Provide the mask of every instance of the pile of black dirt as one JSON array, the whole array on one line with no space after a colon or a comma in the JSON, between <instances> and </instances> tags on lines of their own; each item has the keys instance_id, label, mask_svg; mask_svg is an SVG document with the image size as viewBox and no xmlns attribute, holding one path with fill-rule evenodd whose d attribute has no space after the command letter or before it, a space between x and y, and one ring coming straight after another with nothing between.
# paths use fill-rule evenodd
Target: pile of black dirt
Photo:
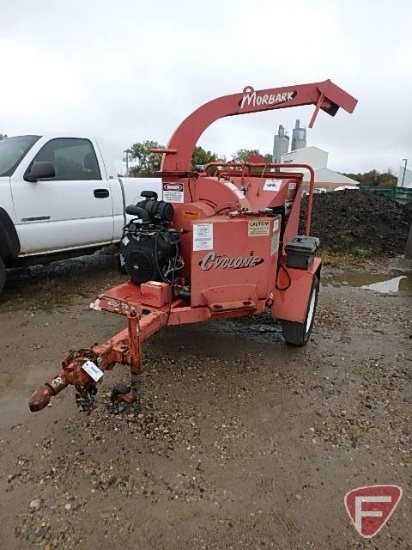
<instances>
[{"instance_id":1,"label":"pile of black dirt","mask_svg":"<svg viewBox=\"0 0 412 550\"><path fill-rule=\"evenodd\" d=\"M314 195L311 228L310 235L320 237L320 248L336 252L347 252L361 254L371 254L393 256L404 253L410 226L412 222L412 209L383 196L362 191L354 190L344 190ZM303 234L304 220L306 215L308 200L307 196L302 199L300 234Z\"/></svg>"}]
</instances>

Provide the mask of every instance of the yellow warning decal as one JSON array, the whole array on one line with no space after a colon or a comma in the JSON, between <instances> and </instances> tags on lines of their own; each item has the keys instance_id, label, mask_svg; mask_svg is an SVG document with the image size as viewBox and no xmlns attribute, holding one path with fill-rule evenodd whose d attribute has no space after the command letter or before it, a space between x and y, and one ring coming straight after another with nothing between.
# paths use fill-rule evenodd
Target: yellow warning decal
<instances>
[{"instance_id":1,"label":"yellow warning decal","mask_svg":"<svg viewBox=\"0 0 412 550\"><path fill-rule=\"evenodd\" d=\"M254 236L265 236L269 235L270 231L270 221L268 220L250 220L248 226L248 235L249 237Z\"/></svg>"}]
</instances>

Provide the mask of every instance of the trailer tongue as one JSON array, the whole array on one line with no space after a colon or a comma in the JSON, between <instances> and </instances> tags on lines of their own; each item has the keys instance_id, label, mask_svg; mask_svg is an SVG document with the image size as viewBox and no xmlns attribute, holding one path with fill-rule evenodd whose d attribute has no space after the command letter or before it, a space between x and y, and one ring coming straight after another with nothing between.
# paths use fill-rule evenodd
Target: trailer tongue
<instances>
[{"instance_id":1,"label":"trailer tongue","mask_svg":"<svg viewBox=\"0 0 412 550\"><path fill-rule=\"evenodd\" d=\"M309 165L263 163L263 158L255 158L246 163L210 163L200 172L193 172L190 167L193 150L200 136L210 124L222 117L303 105L316 105L309 127L311 128L320 109L334 116L340 107L352 114L357 101L329 80L317 83L256 91L248 85L241 93L220 97L202 106L183 121L171 138L167 148L156 151L163 153L161 172L163 192L162 201L153 191L144 192L140 202L127 208L127 213L135 217L125 228L121 244L123 258L130 280L102 294L91 305L92 309L124 315L127 319L127 328L105 342L70 353L63 362L61 371L33 394L29 401L30 411L39 411L46 407L51 398L69 385L75 385L77 402L81 410L89 412L93 409L98 384L105 372L117 364L130 365L130 385L117 384L111 395L115 410L139 402L142 365L141 343L163 327L261 313L268 309L273 317L281 321L285 342L298 346L306 344L310 337L316 310L321 261L316 255L318 240L309 236L315 173ZM298 235L298 229L304 170L310 173L309 198L304 235Z\"/></svg>"}]
</instances>

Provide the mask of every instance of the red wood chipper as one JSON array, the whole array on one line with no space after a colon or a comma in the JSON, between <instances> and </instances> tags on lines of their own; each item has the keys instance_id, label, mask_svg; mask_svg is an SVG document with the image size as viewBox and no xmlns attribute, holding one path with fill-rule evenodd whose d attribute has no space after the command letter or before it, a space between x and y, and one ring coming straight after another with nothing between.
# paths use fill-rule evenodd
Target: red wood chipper
<instances>
[{"instance_id":1,"label":"red wood chipper","mask_svg":"<svg viewBox=\"0 0 412 550\"><path fill-rule=\"evenodd\" d=\"M311 128L320 109L334 117L340 107L352 114L357 100L328 80L323 82L256 91L248 86L241 93L220 97L203 105L186 118L173 134L167 148L155 151L163 154L161 170L163 197L151 191L143 192L141 201L125 210L134 218L125 228L120 250L130 280L102 294L91 304L92 308L124 315L127 319L127 328L104 343L70 353L64 360L61 372L33 394L29 402L31 412L45 408L52 397L71 384L77 388L76 399L81 409L90 412L93 406L98 383L104 372L119 363L130 365L131 385L117 384L112 393L113 406L120 408L139 402L142 365L141 343L162 327L260 313L267 310L282 323L284 339L287 343L300 346L308 341L314 320L319 284L321 260L315 256L318 240L309 236L315 173L309 165L264 163L262 157L251 158L248 162L213 162L194 172L191 168L191 157L199 137L210 124L223 117L310 104L316 105L309 127ZM304 236L298 232L304 170L310 173L308 204Z\"/></svg>"}]
</instances>

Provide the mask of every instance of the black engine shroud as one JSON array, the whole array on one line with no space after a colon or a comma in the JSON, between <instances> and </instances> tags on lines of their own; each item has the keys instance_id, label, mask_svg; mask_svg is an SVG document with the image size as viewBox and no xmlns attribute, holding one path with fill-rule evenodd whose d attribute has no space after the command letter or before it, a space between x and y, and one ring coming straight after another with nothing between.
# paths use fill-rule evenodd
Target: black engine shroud
<instances>
[{"instance_id":1,"label":"black engine shroud","mask_svg":"<svg viewBox=\"0 0 412 550\"><path fill-rule=\"evenodd\" d=\"M141 284L150 280L157 281L171 282L175 272L182 267L182 260L180 256L180 233L172 228L170 223L173 217L173 205L164 201L158 201L155 193L145 191L141 195L148 198L135 205L131 205L126 208L127 213L136 217L124 228L123 237L120 244L120 251L123 258L124 266L132 281L137 284Z\"/></svg>"},{"instance_id":2,"label":"black engine shroud","mask_svg":"<svg viewBox=\"0 0 412 550\"><path fill-rule=\"evenodd\" d=\"M120 247L124 260L126 270L132 281L137 284L141 284L150 280L170 282L170 278L179 256L180 234L174 233L160 229L155 230L147 229L138 229L134 235L126 235L122 240Z\"/></svg>"}]
</instances>

